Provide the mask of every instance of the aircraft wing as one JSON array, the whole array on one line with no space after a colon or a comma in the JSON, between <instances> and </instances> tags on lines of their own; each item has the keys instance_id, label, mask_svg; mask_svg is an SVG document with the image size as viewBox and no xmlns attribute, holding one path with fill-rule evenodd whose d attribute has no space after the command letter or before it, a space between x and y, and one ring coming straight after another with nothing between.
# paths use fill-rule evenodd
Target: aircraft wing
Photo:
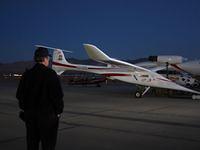
<instances>
[{"instance_id":1,"label":"aircraft wing","mask_svg":"<svg viewBox=\"0 0 200 150\"><path fill-rule=\"evenodd\" d=\"M112 58L107 55L100 50L100 49L93 45L89 44L84 44L84 47L89 57L94 60L100 62L108 64L113 66L120 67L125 67L131 69L131 71L145 71L149 72L149 70L139 66L126 62Z\"/></svg>"}]
</instances>

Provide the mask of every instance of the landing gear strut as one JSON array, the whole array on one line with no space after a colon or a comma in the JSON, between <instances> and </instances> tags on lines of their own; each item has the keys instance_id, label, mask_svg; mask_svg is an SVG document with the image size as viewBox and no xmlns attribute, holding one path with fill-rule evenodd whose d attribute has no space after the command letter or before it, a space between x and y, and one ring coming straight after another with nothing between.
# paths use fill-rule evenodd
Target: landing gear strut
<instances>
[{"instance_id":1,"label":"landing gear strut","mask_svg":"<svg viewBox=\"0 0 200 150\"><path fill-rule=\"evenodd\" d=\"M151 87L144 87L146 88L142 90L142 88L138 88L140 89L135 92L135 96L136 98L140 98L146 94L150 88Z\"/></svg>"}]
</instances>

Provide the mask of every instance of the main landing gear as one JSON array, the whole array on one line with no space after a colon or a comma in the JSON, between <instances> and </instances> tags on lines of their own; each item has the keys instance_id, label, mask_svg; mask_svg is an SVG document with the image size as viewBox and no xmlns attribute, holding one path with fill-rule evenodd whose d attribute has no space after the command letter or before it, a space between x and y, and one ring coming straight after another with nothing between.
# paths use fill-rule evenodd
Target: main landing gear
<instances>
[{"instance_id":1,"label":"main landing gear","mask_svg":"<svg viewBox=\"0 0 200 150\"><path fill-rule=\"evenodd\" d=\"M138 89L135 93L135 97L138 98L140 98L147 93L150 88L151 87L144 87L146 88L138 87Z\"/></svg>"}]
</instances>

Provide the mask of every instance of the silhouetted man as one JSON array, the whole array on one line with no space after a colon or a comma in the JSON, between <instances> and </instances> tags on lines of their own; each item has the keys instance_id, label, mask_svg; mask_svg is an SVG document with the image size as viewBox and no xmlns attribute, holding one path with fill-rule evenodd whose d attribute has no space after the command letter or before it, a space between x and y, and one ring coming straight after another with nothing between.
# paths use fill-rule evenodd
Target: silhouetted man
<instances>
[{"instance_id":1,"label":"silhouetted man","mask_svg":"<svg viewBox=\"0 0 200 150\"><path fill-rule=\"evenodd\" d=\"M57 133L60 114L63 112L64 103L63 105L63 94L59 79L55 71L49 68L48 69L49 61L49 54L46 48L39 47L35 50L34 59L36 63L32 69L26 71L23 75L20 81L17 91L16 96L19 101L19 107L25 112L21 114L24 118L26 126L27 136L27 150L39 150L39 143L41 142L43 150L54 150L56 145Z\"/></svg>"}]
</instances>

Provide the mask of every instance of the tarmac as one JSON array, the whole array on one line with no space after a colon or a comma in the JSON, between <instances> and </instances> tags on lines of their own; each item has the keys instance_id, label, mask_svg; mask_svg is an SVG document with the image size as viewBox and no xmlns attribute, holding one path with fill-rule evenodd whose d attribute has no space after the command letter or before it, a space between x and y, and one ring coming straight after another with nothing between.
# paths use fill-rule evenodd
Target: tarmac
<instances>
[{"instance_id":1,"label":"tarmac","mask_svg":"<svg viewBox=\"0 0 200 150\"><path fill-rule=\"evenodd\" d=\"M115 150L147 150L151 149L156 150L200 150L200 100L193 100L189 97L185 97L181 96L181 98L176 97L150 96L147 95L140 99L134 98L134 91L135 87L131 85L118 85L120 84L104 85L102 87L88 86L71 86L63 84L65 108L60 121L57 145L55 149L60 150ZM1 81L0 86L0 150L26 150L26 140L25 125L18 117L19 110L17 101L15 97L17 82L5 81Z\"/></svg>"}]
</instances>

